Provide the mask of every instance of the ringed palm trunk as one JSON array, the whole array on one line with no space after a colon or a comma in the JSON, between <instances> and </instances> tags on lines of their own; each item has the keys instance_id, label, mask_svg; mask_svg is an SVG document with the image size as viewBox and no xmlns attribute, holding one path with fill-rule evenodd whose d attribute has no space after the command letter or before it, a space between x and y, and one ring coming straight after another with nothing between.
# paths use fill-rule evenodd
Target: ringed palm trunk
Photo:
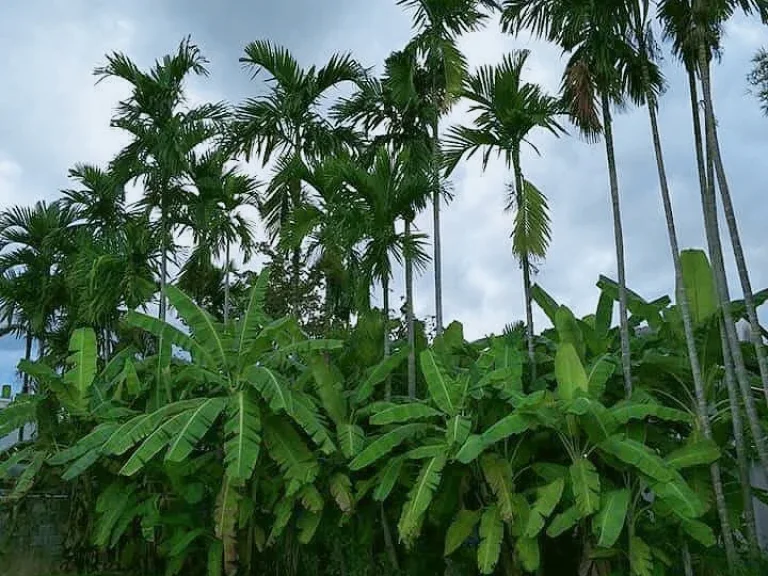
<instances>
[{"instance_id":1,"label":"ringed palm trunk","mask_svg":"<svg viewBox=\"0 0 768 576\"><path fill-rule=\"evenodd\" d=\"M523 275L524 293L526 317L526 340L530 367L531 383L535 382L536 378L536 371L533 316L532 305L530 271L530 262L527 245L519 256L522 265ZM522 210L524 201L523 192L524 181L520 164L520 153L519 149L514 149L513 154L517 210Z\"/></svg>"},{"instance_id":2,"label":"ringed palm trunk","mask_svg":"<svg viewBox=\"0 0 768 576\"><path fill-rule=\"evenodd\" d=\"M167 303L165 293L167 281L167 270L169 245L168 238L168 217L165 197L161 201L161 223L162 245L160 280L160 290L159 319L164 322L166 319L166 307Z\"/></svg>"},{"instance_id":3,"label":"ringed palm trunk","mask_svg":"<svg viewBox=\"0 0 768 576\"><path fill-rule=\"evenodd\" d=\"M408 350L407 375L408 393L410 398L416 398L416 370L415 347L415 326L413 304L413 263L411 258L406 256L405 260L406 308L406 318ZM410 243L411 231L411 220L405 219L405 233L406 241Z\"/></svg>"},{"instance_id":4,"label":"ringed palm trunk","mask_svg":"<svg viewBox=\"0 0 768 576\"><path fill-rule=\"evenodd\" d=\"M667 177L657 119L655 101L649 101L648 108L662 199L673 262L675 277L677 301L681 312L688 356L694 384L697 418L706 438L713 438L700 361L696 345L690 308L684 284L680 253ZM710 469L720 523L729 563L735 556L735 548L724 494L720 464L714 463ZM736 434L737 428L741 433L742 446L737 446L737 451L743 451L743 434L738 403L731 405L732 419L737 445L739 438ZM725 346L723 352L728 352Z\"/></svg>"},{"instance_id":5,"label":"ringed palm trunk","mask_svg":"<svg viewBox=\"0 0 768 576\"><path fill-rule=\"evenodd\" d=\"M768 360L757 316L752 287L741 240L719 145L719 139L717 135L717 126L714 116L713 104L711 100L711 80L707 72L706 76L709 86L704 89L705 99L709 93L712 130L713 134L713 161L724 214L734 254L735 261L743 293L747 316L750 327L750 336L756 352L764 395L768 404Z\"/></svg>"},{"instance_id":6,"label":"ringed palm trunk","mask_svg":"<svg viewBox=\"0 0 768 576\"><path fill-rule=\"evenodd\" d=\"M746 527L747 542L753 555L759 548L755 518L753 496L750 475L750 468L739 399L737 394L733 364L723 324L723 319L719 318L721 343L723 351L723 362L725 369L725 378L728 394L737 459L744 511L744 523Z\"/></svg>"},{"instance_id":7,"label":"ringed palm trunk","mask_svg":"<svg viewBox=\"0 0 768 576\"><path fill-rule=\"evenodd\" d=\"M226 258L225 267L224 300L223 318L225 326L229 320L230 299L230 240L226 239L225 258Z\"/></svg>"},{"instance_id":8,"label":"ringed palm trunk","mask_svg":"<svg viewBox=\"0 0 768 576\"><path fill-rule=\"evenodd\" d=\"M31 358L31 353L33 341L32 335L30 331L27 331L25 338L25 359L28 363ZM24 371L22 383L22 394L30 394L30 388L29 375ZM18 432L18 442L20 443L24 441L24 427L22 426Z\"/></svg>"},{"instance_id":9,"label":"ringed palm trunk","mask_svg":"<svg viewBox=\"0 0 768 576\"><path fill-rule=\"evenodd\" d=\"M433 124L433 144L434 150L433 165L435 185L435 189L433 192L433 233L435 300L436 334L441 336L443 329L443 313L442 280L441 229L440 219L441 203L441 191L438 156L437 152L439 148L438 123L436 119Z\"/></svg>"},{"instance_id":10,"label":"ringed palm trunk","mask_svg":"<svg viewBox=\"0 0 768 576\"><path fill-rule=\"evenodd\" d=\"M709 64L705 47L702 43L699 47L699 68L701 75L701 83L704 100L704 129L707 164L707 185L703 202L704 217L710 254L715 275L715 285L725 324L725 331L736 375L750 428L757 452L764 470L768 475L768 451L752 393L752 389L742 353L730 304L730 297L723 259L722 247L720 243L720 232L717 220L717 199L715 191L715 176L714 157L717 143L712 108L712 94L709 76Z\"/></svg>"},{"instance_id":11,"label":"ringed palm trunk","mask_svg":"<svg viewBox=\"0 0 768 576\"><path fill-rule=\"evenodd\" d=\"M730 298L724 266L717 215L715 184L714 157L715 135L714 131L709 78L709 66L707 61L705 48L702 44L699 49L699 65L704 95L705 115L706 186L703 192L702 203L709 251L715 278L715 284L717 295L724 321L724 327L735 371L736 379L740 389L749 425L759 458L766 473L768 473L768 451L752 393L749 378L744 362L730 307Z\"/></svg>"},{"instance_id":12,"label":"ringed palm trunk","mask_svg":"<svg viewBox=\"0 0 768 576\"><path fill-rule=\"evenodd\" d=\"M605 136L605 143L609 175L613 220L618 276L620 331L622 367L624 379L625 394L628 398L632 393L631 361L630 340L627 307L626 282L623 233L621 217L619 191L612 130L612 122L609 98L604 92L601 96Z\"/></svg>"},{"instance_id":13,"label":"ringed palm trunk","mask_svg":"<svg viewBox=\"0 0 768 576\"><path fill-rule=\"evenodd\" d=\"M383 347L383 354L385 358L389 357L391 345L389 335L389 278L385 275L382 281L383 310L384 314ZM387 402L391 399L391 381L388 376L385 383L385 398Z\"/></svg>"}]
</instances>

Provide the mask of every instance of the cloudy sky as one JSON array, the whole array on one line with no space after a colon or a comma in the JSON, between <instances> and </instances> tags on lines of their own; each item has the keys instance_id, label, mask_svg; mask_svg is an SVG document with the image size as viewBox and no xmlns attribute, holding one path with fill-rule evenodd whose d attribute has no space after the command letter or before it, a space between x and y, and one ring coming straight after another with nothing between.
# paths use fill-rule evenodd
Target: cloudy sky
<instances>
[{"instance_id":1,"label":"cloudy sky","mask_svg":"<svg viewBox=\"0 0 768 576\"><path fill-rule=\"evenodd\" d=\"M390 52L403 46L410 34L410 18L391 0L283 0L279 2L179 0L116 2L104 0L27 0L0 4L0 182L0 210L14 204L56 198L58 190L67 187L66 170L77 162L106 163L126 140L108 125L113 107L126 91L118 82L94 83L93 70L109 51L124 51L144 67L175 48L188 33L211 61L211 77L190 83L191 99L239 101L262 90L237 63L243 48L251 40L267 38L287 47L303 65L322 64L336 51L351 51L365 66L379 66ZM584 315L593 311L599 293L594 285L600 274L616 275L604 148L571 136L558 140L548 137L533 138L542 156L526 151L523 160L525 173L550 199L554 235L550 253L536 280L558 300ZM462 164L454 176L455 199L444 212L444 283L446 319L461 319L469 336L481 336L523 317L521 274L509 251L510 216L502 211L508 173L501 162L493 162L484 173L478 160ZM716 105L725 160L755 290L768 286L768 245L765 241L768 122L747 90L745 78L755 49L768 44L768 29L744 19L736 19L728 26L724 58L714 74ZM624 113L616 119L615 133L624 219L628 285L649 299L672 292L673 278L646 113L641 110ZM661 104L660 121L682 247L704 247L704 240L691 134L686 78L669 58L665 67L669 89ZM493 27L462 39L462 46L472 66L497 63L511 49L531 48L527 77L555 92L564 65L557 48L522 38L507 37ZM21 346L11 339L0 339L0 382L11 382ZM432 314L433 286L429 269L417 284L416 311L421 316ZM430 217L426 214L417 222L423 232L431 232ZM467 118L459 108L446 121L446 125ZM736 277L731 275L734 295L740 294ZM402 283L394 283L399 295Z\"/></svg>"}]
</instances>

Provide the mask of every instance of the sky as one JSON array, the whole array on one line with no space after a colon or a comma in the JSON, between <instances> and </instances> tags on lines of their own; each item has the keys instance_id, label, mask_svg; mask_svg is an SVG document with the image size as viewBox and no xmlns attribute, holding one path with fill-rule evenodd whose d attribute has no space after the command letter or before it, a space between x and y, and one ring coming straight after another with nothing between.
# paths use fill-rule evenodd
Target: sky
<instances>
[{"instance_id":1,"label":"sky","mask_svg":"<svg viewBox=\"0 0 768 576\"><path fill-rule=\"evenodd\" d=\"M388 53L402 47L411 35L410 16L390 0L284 0L278 2L179 0L137 0L117 3L104 0L6 0L0 4L0 170L0 209L57 197L59 190L69 187L66 171L77 162L104 164L128 141L108 124L117 101L128 93L118 81L96 83L92 72L111 51L123 51L143 67L176 48L181 39L189 34L210 61L210 77L189 82L190 101L238 101L262 92L264 87L237 62L247 42L266 38L289 49L303 66L324 64L333 53L350 51L363 65L380 69ZM549 197L553 234L550 250L535 279L559 302L584 315L594 311L599 294L595 284L601 274L617 277L604 146L585 142L570 128L570 135L559 139L539 133L532 138L539 152L523 150L523 173ZM444 310L446 320L460 319L468 337L482 337L524 317L521 272L510 251L511 216L503 211L509 172L502 161L492 161L484 172L478 158L462 163L452 177L454 199L443 211ZM737 17L727 27L722 63L714 71L715 108L725 163L754 289L768 287L768 244L765 240L768 205L764 202L768 151L768 124L745 80L754 51L768 44L768 29L756 22ZM646 110L628 110L615 116L615 139L623 217L628 286L648 299L672 293L674 279ZM692 248L705 246L692 139L687 78L668 54L663 65L669 87L660 104L660 126L681 246ZM557 48L531 39L502 34L495 24L460 41L471 67L498 63L511 49L531 49L525 77L553 93L557 90L564 62ZM23 347L11 338L0 339L0 382L10 382ZM432 269L428 268L416 283L415 310L422 317L434 314ZM729 244L725 244L733 297L741 297ZM471 119L460 105L443 121L442 128ZM418 217L418 230L431 235L431 213ZM393 286L393 306L402 294L402 275L398 273ZM546 322L538 309L534 318L539 326Z\"/></svg>"}]
</instances>

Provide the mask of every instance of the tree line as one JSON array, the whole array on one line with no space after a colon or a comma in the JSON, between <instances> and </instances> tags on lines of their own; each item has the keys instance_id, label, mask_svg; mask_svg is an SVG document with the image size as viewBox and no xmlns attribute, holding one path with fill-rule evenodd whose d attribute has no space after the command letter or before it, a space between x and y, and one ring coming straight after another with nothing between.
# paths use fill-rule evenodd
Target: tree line
<instances>
[{"instance_id":1,"label":"tree line","mask_svg":"<svg viewBox=\"0 0 768 576\"><path fill-rule=\"evenodd\" d=\"M263 39L247 45L240 61L264 82L265 92L242 102L188 105L184 88L191 75L206 76L208 62L190 38L145 71L122 53L109 54L97 77L127 83L131 94L117 105L112 123L131 139L107 166L77 165L69 173L74 186L55 201L8 208L0 214L0 301L5 333L24 339L23 393L0 417L0 433L34 420L38 433L2 456L0 476L23 465L10 500L17 506L36 484L70 484L85 519L72 550L77 564L93 562L92 546L110 563L173 573L206 563L210 574L248 572L272 561L294 572L303 555L332 555L340 573L354 573L338 542L313 540L334 500L333 528L360 549L380 549L384 567L362 564L357 570L430 571L417 537L445 540L445 555L460 564L470 548L481 573L548 570L549 539L566 538L576 569L599 575L622 566L639 575L707 569L720 558L730 570L759 558L749 466L768 471L768 450L763 430L768 399L768 359L756 310L767 295L752 289L720 147L710 78L727 21L738 11L768 20L768 4L760 0L579 0L400 0L413 16L414 37L387 58L378 77L348 54L335 54L322 66L302 67L287 49ZM440 218L454 168L473 154L502 157L510 171L511 246L521 268L527 320L497 337L467 343L458 324L444 325L442 305ZM565 135L567 125L605 148L617 261L616 281L600 278L601 302L595 314L578 320L532 281L534 265L546 256L551 234L547 196L526 177L520 151L538 134ZM647 302L626 287L619 174L614 147L613 112L631 104L647 109L676 282L675 298ZM708 252L680 251L657 115L665 84L655 32L659 30L686 71ZM557 45L568 55L559 95L524 80L528 51L514 50L497 65L470 70L457 44L463 34L480 29L497 16L507 34L531 33ZM432 260L435 276L435 338L413 314L413 279ZM724 269L718 198L723 210L744 299L732 300ZM402 314L391 314L390 283L400 264L406 277ZM760 51L748 79L766 107L765 51ZM441 119L461 100L469 103L471 122L441 130ZM267 257L261 272L235 270L233 252ZM271 169L267 183L246 173L240 161L256 160ZM432 210L431 254L427 235L414 228L415 216ZM532 321L535 302L555 326L537 334ZM247 207L257 210L269 239L260 243ZM750 326L750 345L741 344L735 328L740 319ZM127 203L125 188L137 182L143 194L137 203ZM193 246L185 252L176 243L180 231L191 231ZM330 92L343 84L352 90L328 104ZM371 288L381 289L381 308L372 307ZM618 305L619 326L610 326L614 300ZM169 301L185 327L168 316ZM392 527L393 501L401 514ZM157 317L145 312L156 301Z\"/></svg>"}]
</instances>

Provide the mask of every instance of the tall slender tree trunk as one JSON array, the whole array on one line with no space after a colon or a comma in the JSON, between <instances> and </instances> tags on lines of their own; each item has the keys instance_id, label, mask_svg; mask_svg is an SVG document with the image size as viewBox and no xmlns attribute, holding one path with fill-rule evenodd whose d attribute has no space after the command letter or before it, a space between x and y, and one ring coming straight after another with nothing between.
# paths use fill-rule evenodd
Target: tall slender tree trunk
<instances>
[{"instance_id":1,"label":"tall slender tree trunk","mask_svg":"<svg viewBox=\"0 0 768 576\"><path fill-rule=\"evenodd\" d=\"M407 336L408 348L407 377L408 391L409 398L416 398L416 370L415 347L415 325L413 303L413 263L410 257L405 257L406 311ZM405 233L406 241L409 242L411 235L411 220L405 219Z\"/></svg>"},{"instance_id":2,"label":"tall slender tree trunk","mask_svg":"<svg viewBox=\"0 0 768 576\"><path fill-rule=\"evenodd\" d=\"M688 356L694 384L697 417L699 424L706 438L711 439L712 435L709 413L701 367L694 332L689 303L685 288L673 210L666 172L656 112L656 103L649 100L648 108L662 199L674 268L677 303L681 313ZM724 493L721 472L719 466L712 466L710 470L721 528L728 554L735 554L733 538ZM730 409L736 412L733 421L735 430L740 419L738 403Z\"/></svg>"},{"instance_id":3,"label":"tall slender tree trunk","mask_svg":"<svg viewBox=\"0 0 768 576\"><path fill-rule=\"evenodd\" d=\"M710 101L710 109L713 116L711 120L713 136L713 158L715 171L726 223L728 228L736 265L743 293L747 316L750 327L750 337L755 349L764 395L768 404L768 360L764 343L760 330L751 282L741 241L734 209L721 154L717 132L717 124L714 116L713 103ZM711 85L709 90L705 89L705 97L708 92L711 100ZM707 79L710 85L712 81L707 74Z\"/></svg>"},{"instance_id":4,"label":"tall slender tree trunk","mask_svg":"<svg viewBox=\"0 0 768 576\"><path fill-rule=\"evenodd\" d=\"M225 265L224 300L223 320L225 325L226 325L229 319L230 303L230 241L228 238L226 241L225 256L226 260Z\"/></svg>"},{"instance_id":5,"label":"tall slender tree trunk","mask_svg":"<svg viewBox=\"0 0 768 576\"><path fill-rule=\"evenodd\" d=\"M385 544L389 558L393 568L396 573L400 571L396 548L395 546L385 508L384 503L380 503L380 514Z\"/></svg>"},{"instance_id":6,"label":"tall slender tree trunk","mask_svg":"<svg viewBox=\"0 0 768 576\"><path fill-rule=\"evenodd\" d=\"M691 556L687 539L683 539L682 548L682 556L684 568L684 572L685 576L694 576Z\"/></svg>"},{"instance_id":7,"label":"tall slender tree trunk","mask_svg":"<svg viewBox=\"0 0 768 576\"><path fill-rule=\"evenodd\" d=\"M523 274L524 293L526 317L526 339L531 378L531 383L535 382L536 378L536 365L535 356L534 329L532 305L530 271L530 260L526 245L524 252L518 255L521 262ZM524 194L523 190L524 182L520 161L520 152L518 147L513 150L513 158L517 208L518 212L524 209Z\"/></svg>"},{"instance_id":8,"label":"tall slender tree trunk","mask_svg":"<svg viewBox=\"0 0 768 576\"><path fill-rule=\"evenodd\" d=\"M439 148L439 138L438 134L439 126L439 121L436 119L433 123L433 175L435 188L433 192L433 251L435 294L435 304L436 334L441 336L443 329L443 309L442 286L442 265L441 232L440 216L441 206L441 190L440 173L438 152Z\"/></svg>"},{"instance_id":9,"label":"tall slender tree trunk","mask_svg":"<svg viewBox=\"0 0 768 576\"><path fill-rule=\"evenodd\" d=\"M383 352L384 358L390 357L391 347L389 329L389 279L386 275L382 280L383 312L384 312L383 347ZM388 376L385 382L385 397L386 401L390 401L392 392L391 385L391 380Z\"/></svg>"},{"instance_id":10,"label":"tall slender tree trunk","mask_svg":"<svg viewBox=\"0 0 768 576\"><path fill-rule=\"evenodd\" d=\"M626 283L623 232L621 217L619 189L614 147L610 106L608 95L604 92L601 96L604 125L606 153L608 166L616 253L617 261L620 327L621 353L625 392L626 397L632 396L632 389L630 339L627 308Z\"/></svg>"},{"instance_id":11,"label":"tall slender tree trunk","mask_svg":"<svg viewBox=\"0 0 768 576\"><path fill-rule=\"evenodd\" d=\"M25 337L25 361L30 362L33 340L31 333L28 330ZM30 394L30 382L29 375L24 371L22 382L22 394ZM24 425L18 430L18 442L20 443L24 441Z\"/></svg>"},{"instance_id":12,"label":"tall slender tree trunk","mask_svg":"<svg viewBox=\"0 0 768 576\"><path fill-rule=\"evenodd\" d=\"M33 343L33 338L31 333L28 330L25 336L25 355L24 357L27 362L29 362L31 358L32 347ZM29 375L24 371L22 382L22 394L30 394L30 382Z\"/></svg>"},{"instance_id":13,"label":"tall slender tree trunk","mask_svg":"<svg viewBox=\"0 0 768 576\"><path fill-rule=\"evenodd\" d=\"M168 238L168 217L165 198L163 197L161 201L161 225L162 243L161 252L160 291L159 314L159 319L164 322L167 314L167 305L166 294L168 258L169 245Z\"/></svg>"},{"instance_id":14,"label":"tall slender tree trunk","mask_svg":"<svg viewBox=\"0 0 768 576\"><path fill-rule=\"evenodd\" d=\"M744 431L740 404L737 392L733 364L723 324L722 316L719 322L726 386L728 394L737 459L744 511L744 522L746 529L747 541L753 554L757 552L759 546L758 542L751 481L749 460Z\"/></svg>"},{"instance_id":15,"label":"tall slender tree trunk","mask_svg":"<svg viewBox=\"0 0 768 576\"><path fill-rule=\"evenodd\" d=\"M702 44L699 49L699 64L704 95L705 113L704 123L705 127L706 183L702 203L710 257L715 277L716 292L724 320L725 331L735 370L736 379L741 390L742 399L755 446L764 470L768 475L768 451L752 393L750 381L745 365L730 306L730 296L724 266L717 214L714 166L714 145L713 116L711 108L711 96L709 78L709 70L705 48Z\"/></svg>"}]
</instances>

